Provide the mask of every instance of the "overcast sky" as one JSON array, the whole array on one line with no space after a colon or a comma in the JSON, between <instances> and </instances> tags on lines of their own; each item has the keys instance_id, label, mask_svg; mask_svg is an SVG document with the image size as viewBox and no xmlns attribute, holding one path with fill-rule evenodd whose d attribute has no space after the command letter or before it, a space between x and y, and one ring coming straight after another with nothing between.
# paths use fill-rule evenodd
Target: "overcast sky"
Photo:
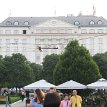
<instances>
[{"instance_id":1,"label":"overcast sky","mask_svg":"<svg viewBox=\"0 0 107 107\"><path fill-rule=\"evenodd\" d=\"M96 9L96 15L98 16L102 16L107 19L107 0L0 0L0 22L4 20L8 17L11 16L11 17L14 16L30 16L31 17L36 16L55 16L55 12L56 14L56 16L67 16L67 14L69 14L78 15L81 11L84 14L92 14L93 10L93 4L95 5Z\"/></svg>"}]
</instances>

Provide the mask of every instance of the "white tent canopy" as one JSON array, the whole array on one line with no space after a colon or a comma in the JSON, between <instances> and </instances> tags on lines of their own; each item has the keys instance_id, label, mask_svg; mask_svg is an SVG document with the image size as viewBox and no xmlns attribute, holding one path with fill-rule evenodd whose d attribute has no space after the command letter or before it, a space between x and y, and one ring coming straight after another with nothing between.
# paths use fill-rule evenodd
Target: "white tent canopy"
<instances>
[{"instance_id":1,"label":"white tent canopy","mask_svg":"<svg viewBox=\"0 0 107 107\"><path fill-rule=\"evenodd\" d=\"M107 80L106 80L102 78L97 81L93 83L87 85L88 88L93 89L107 89Z\"/></svg>"},{"instance_id":2,"label":"white tent canopy","mask_svg":"<svg viewBox=\"0 0 107 107\"><path fill-rule=\"evenodd\" d=\"M24 87L24 89L39 89L37 88L42 89L49 89L50 87L54 87L56 86L52 84L47 82L46 80L40 80L36 82L35 82Z\"/></svg>"},{"instance_id":3,"label":"white tent canopy","mask_svg":"<svg viewBox=\"0 0 107 107\"><path fill-rule=\"evenodd\" d=\"M85 89L87 87L84 85L79 83L72 80L68 81L57 86L56 88L59 89Z\"/></svg>"}]
</instances>

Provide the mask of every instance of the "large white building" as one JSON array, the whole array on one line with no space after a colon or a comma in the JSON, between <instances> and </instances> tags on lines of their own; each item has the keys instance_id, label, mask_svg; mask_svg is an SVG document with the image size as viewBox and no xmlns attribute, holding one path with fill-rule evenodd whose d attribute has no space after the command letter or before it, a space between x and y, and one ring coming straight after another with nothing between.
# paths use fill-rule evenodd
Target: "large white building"
<instances>
[{"instance_id":1,"label":"large white building","mask_svg":"<svg viewBox=\"0 0 107 107\"><path fill-rule=\"evenodd\" d=\"M85 46L90 52L93 55L97 53L102 53L107 51L107 20L102 17L92 16L84 16L82 15L78 16L74 16L70 15L72 16L50 17L9 17L1 23L0 24L0 54L4 56L6 55L10 55L13 53L20 53L24 54L29 61L41 64L43 60L44 57L48 54L57 53L57 54L61 53L64 49L64 48L70 40L75 39L79 40L79 43ZM38 49L38 45L39 46L42 48L57 48L58 46L58 49L43 49L43 51L41 53Z\"/></svg>"}]
</instances>

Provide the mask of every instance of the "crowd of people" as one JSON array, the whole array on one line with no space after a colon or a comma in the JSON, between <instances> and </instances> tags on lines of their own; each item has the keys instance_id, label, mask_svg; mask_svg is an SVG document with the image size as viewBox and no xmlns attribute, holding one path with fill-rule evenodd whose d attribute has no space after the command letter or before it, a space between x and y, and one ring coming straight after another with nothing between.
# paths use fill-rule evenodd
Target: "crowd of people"
<instances>
[{"instance_id":1,"label":"crowd of people","mask_svg":"<svg viewBox=\"0 0 107 107\"><path fill-rule=\"evenodd\" d=\"M88 98L82 97L81 99L81 96L77 95L77 90L73 90L69 95L65 93L66 94L62 94L58 92L59 91L55 89L57 88L52 87L48 90L50 91L44 92L46 91L39 89L34 90L36 91L31 91L34 93L32 93L28 90L22 90L19 95L20 95L22 102L23 102L26 97L26 107L89 107L87 106L98 107L95 105L99 105L97 106L100 107L101 103L100 99L94 96L95 97L86 97ZM11 103L10 96L9 92L5 91L4 92L4 96L6 96L6 107L9 107L7 106L11 107ZM103 99L105 107L107 107L107 96L105 95Z\"/></svg>"},{"instance_id":2,"label":"crowd of people","mask_svg":"<svg viewBox=\"0 0 107 107\"><path fill-rule=\"evenodd\" d=\"M30 98L30 104L29 102L28 107L81 107L82 101L82 100L81 96L77 95L77 90L73 90L72 93L72 97L71 95L70 99L68 94L64 94L63 98L61 97L59 93L58 93L54 87L51 87L49 91L50 92L45 93L40 89L36 89L34 92L33 96L31 97Z\"/></svg>"}]
</instances>

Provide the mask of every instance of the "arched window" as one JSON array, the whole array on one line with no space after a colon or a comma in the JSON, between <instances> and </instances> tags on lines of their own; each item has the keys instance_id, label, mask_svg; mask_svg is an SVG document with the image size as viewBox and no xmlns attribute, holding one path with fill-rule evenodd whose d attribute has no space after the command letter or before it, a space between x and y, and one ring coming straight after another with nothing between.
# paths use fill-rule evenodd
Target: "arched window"
<instances>
[{"instance_id":1,"label":"arched window","mask_svg":"<svg viewBox=\"0 0 107 107\"><path fill-rule=\"evenodd\" d=\"M26 21L25 20L24 25L29 25L29 23L30 22Z\"/></svg>"},{"instance_id":2,"label":"arched window","mask_svg":"<svg viewBox=\"0 0 107 107\"><path fill-rule=\"evenodd\" d=\"M90 33L92 34L95 33L95 29L90 29L89 32Z\"/></svg>"},{"instance_id":3,"label":"arched window","mask_svg":"<svg viewBox=\"0 0 107 107\"><path fill-rule=\"evenodd\" d=\"M100 19L97 23L100 25L103 24L103 23Z\"/></svg>"},{"instance_id":4,"label":"arched window","mask_svg":"<svg viewBox=\"0 0 107 107\"><path fill-rule=\"evenodd\" d=\"M96 23L94 21L89 21L91 22L88 24L93 25Z\"/></svg>"},{"instance_id":5,"label":"arched window","mask_svg":"<svg viewBox=\"0 0 107 107\"><path fill-rule=\"evenodd\" d=\"M77 20L76 22L75 20L74 25L79 25L80 24Z\"/></svg>"},{"instance_id":6,"label":"arched window","mask_svg":"<svg viewBox=\"0 0 107 107\"><path fill-rule=\"evenodd\" d=\"M19 25L19 23L20 22L16 21L15 20L14 25Z\"/></svg>"},{"instance_id":7,"label":"arched window","mask_svg":"<svg viewBox=\"0 0 107 107\"><path fill-rule=\"evenodd\" d=\"M8 22L7 20L6 25L12 25L12 24L9 20Z\"/></svg>"}]
</instances>

